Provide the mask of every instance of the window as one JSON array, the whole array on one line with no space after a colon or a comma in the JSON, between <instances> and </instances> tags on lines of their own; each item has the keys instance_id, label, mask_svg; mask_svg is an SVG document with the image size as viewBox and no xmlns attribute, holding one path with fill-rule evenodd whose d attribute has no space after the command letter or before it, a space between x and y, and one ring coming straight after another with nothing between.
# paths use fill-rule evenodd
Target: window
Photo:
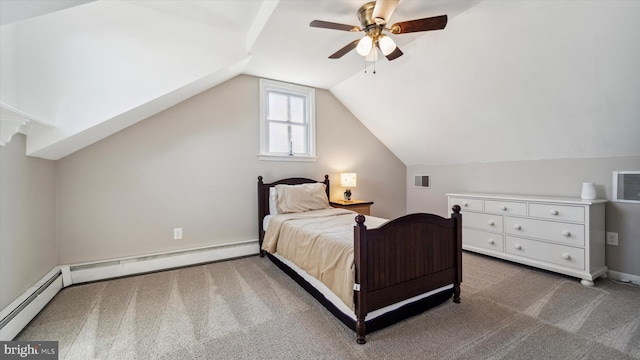
<instances>
[{"instance_id":1,"label":"window","mask_svg":"<svg viewBox=\"0 0 640 360\"><path fill-rule=\"evenodd\" d=\"M311 88L264 79L260 79L260 160L297 161L316 161L315 140L315 90Z\"/></svg>"},{"instance_id":2,"label":"window","mask_svg":"<svg viewBox=\"0 0 640 360\"><path fill-rule=\"evenodd\" d=\"M613 201L617 202L640 203L640 171L613 171Z\"/></svg>"}]
</instances>

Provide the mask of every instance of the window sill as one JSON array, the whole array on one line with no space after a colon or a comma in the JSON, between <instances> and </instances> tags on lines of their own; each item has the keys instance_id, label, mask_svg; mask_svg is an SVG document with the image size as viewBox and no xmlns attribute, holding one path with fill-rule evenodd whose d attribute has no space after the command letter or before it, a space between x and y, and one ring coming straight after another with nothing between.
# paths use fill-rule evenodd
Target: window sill
<instances>
[{"instance_id":1,"label":"window sill","mask_svg":"<svg viewBox=\"0 0 640 360\"><path fill-rule=\"evenodd\" d=\"M318 158L314 156L288 156L268 155L258 155L258 159L262 161L268 161L297 162L313 162L317 161Z\"/></svg>"}]
</instances>

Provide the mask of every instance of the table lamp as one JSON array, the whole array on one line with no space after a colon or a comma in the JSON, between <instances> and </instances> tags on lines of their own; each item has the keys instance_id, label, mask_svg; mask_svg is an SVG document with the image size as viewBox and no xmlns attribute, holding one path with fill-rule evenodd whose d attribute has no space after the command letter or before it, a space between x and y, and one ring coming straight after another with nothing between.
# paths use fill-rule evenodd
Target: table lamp
<instances>
[{"instance_id":1,"label":"table lamp","mask_svg":"<svg viewBox=\"0 0 640 360\"><path fill-rule=\"evenodd\" d=\"M346 201L350 201L352 193L350 188L352 188L356 187L356 173L341 173L341 186L345 187L346 189L344 193L344 198Z\"/></svg>"}]
</instances>

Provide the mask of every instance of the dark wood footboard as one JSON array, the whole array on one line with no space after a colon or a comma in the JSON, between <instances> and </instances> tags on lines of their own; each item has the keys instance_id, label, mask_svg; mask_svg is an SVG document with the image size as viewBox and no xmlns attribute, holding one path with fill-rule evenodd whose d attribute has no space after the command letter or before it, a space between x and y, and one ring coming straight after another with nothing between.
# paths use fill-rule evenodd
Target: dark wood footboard
<instances>
[{"instance_id":1,"label":"dark wood footboard","mask_svg":"<svg viewBox=\"0 0 640 360\"><path fill-rule=\"evenodd\" d=\"M454 302L460 302L460 284L462 280L462 236L460 207L455 205L450 219L431 214L410 214L393 220L376 229L366 229L365 216L357 215L354 230L354 253L356 269L356 322L357 343L365 344L365 318L367 313L372 311L450 284L454 286Z\"/></svg>"}]
</instances>

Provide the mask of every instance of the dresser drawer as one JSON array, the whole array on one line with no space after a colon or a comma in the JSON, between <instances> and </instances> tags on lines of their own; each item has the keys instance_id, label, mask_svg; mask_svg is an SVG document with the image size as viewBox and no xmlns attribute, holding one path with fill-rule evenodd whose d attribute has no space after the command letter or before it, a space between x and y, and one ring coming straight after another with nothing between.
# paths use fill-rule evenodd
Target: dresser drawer
<instances>
[{"instance_id":1,"label":"dresser drawer","mask_svg":"<svg viewBox=\"0 0 640 360\"><path fill-rule=\"evenodd\" d=\"M483 199L458 198L452 197L450 201L450 209L454 205L459 205L463 211L467 210L476 211L483 211Z\"/></svg>"},{"instance_id":2,"label":"dresser drawer","mask_svg":"<svg viewBox=\"0 0 640 360\"><path fill-rule=\"evenodd\" d=\"M463 244L486 249L502 252L504 251L504 246L503 235L501 234L492 233L468 228L463 228Z\"/></svg>"},{"instance_id":3,"label":"dresser drawer","mask_svg":"<svg viewBox=\"0 0 640 360\"><path fill-rule=\"evenodd\" d=\"M490 213L504 214L511 215L517 215L526 216L527 212L527 207L526 203L522 202L503 201L493 200L485 200L484 205L484 211Z\"/></svg>"},{"instance_id":4,"label":"dresser drawer","mask_svg":"<svg viewBox=\"0 0 640 360\"><path fill-rule=\"evenodd\" d=\"M537 238L582 247L584 246L584 225L549 221L523 218L505 217L505 233L507 234L530 237Z\"/></svg>"},{"instance_id":5,"label":"dresser drawer","mask_svg":"<svg viewBox=\"0 0 640 360\"><path fill-rule=\"evenodd\" d=\"M510 236L506 236L505 243L505 252L515 255L521 256L546 262L578 269L584 269L584 249L577 248L555 244L520 238Z\"/></svg>"},{"instance_id":6,"label":"dresser drawer","mask_svg":"<svg viewBox=\"0 0 640 360\"><path fill-rule=\"evenodd\" d=\"M548 204L529 204L529 216L532 217L565 221L584 222L585 218L584 207L576 206L571 206Z\"/></svg>"},{"instance_id":7,"label":"dresser drawer","mask_svg":"<svg viewBox=\"0 0 640 360\"><path fill-rule=\"evenodd\" d=\"M463 227L471 227L494 232L503 232L503 218L501 215L487 214L475 213L469 212L471 213L465 213L463 219Z\"/></svg>"}]
</instances>

